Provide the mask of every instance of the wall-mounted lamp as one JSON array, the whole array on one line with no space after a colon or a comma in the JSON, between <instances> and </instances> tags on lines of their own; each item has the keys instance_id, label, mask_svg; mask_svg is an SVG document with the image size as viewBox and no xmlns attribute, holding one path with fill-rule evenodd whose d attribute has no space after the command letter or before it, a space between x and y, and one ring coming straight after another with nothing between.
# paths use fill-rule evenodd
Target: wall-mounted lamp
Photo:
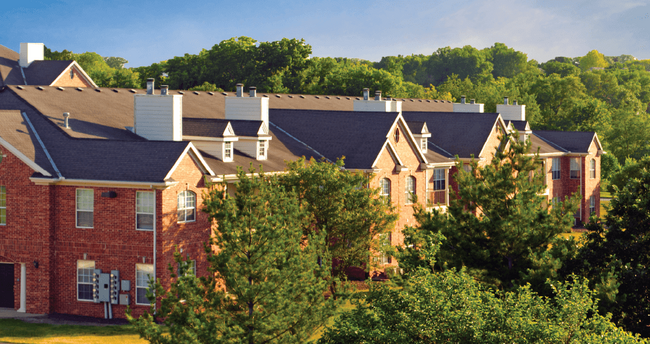
<instances>
[{"instance_id":1,"label":"wall-mounted lamp","mask_svg":"<svg viewBox=\"0 0 650 344\"><path fill-rule=\"evenodd\" d=\"M35 268L38 268L39 266L39 262L36 260L34 260L33 264Z\"/></svg>"},{"instance_id":2,"label":"wall-mounted lamp","mask_svg":"<svg viewBox=\"0 0 650 344\"><path fill-rule=\"evenodd\" d=\"M108 192L103 192L101 193L101 197L111 198L115 198L117 197L117 193L114 191L110 191Z\"/></svg>"}]
</instances>

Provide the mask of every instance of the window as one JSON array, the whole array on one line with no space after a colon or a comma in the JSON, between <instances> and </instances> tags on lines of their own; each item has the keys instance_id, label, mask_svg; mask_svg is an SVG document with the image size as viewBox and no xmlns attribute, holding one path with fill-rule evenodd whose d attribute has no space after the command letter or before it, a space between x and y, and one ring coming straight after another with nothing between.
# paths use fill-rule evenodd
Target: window
<instances>
[{"instance_id":1,"label":"window","mask_svg":"<svg viewBox=\"0 0 650 344\"><path fill-rule=\"evenodd\" d=\"M259 141L259 146L258 157L260 158L264 158L266 155L266 141L262 140Z\"/></svg>"},{"instance_id":2,"label":"window","mask_svg":"<svg viewBox=\"0 0 650 344\"><path fill-rule=\"evenodd\" d=\"M405 200L405 204L411 204L414 202L415 194L416 196L415 190L415 186L416 182L415 181L415 177L411 176L407 176L406 179L405 194L406 198Z\"/></svg>"},{"instance_id":3,"label":"window","mask_svg":"<svg viewBox=\"0 0 650 344\"><path fill-rule=\"evenodd\" d=\"M552 198L552 205L555 207L559 205L559 198L560 197L556 196Z\"/></svg>"},{"instance_id":4,"label":"window","mask_svg":"<svg viewBox=\"0 0 650 344\"><path fill-rule=\"evenodd\" d=\"M433 189L436 190L445 190L445 169L434 169L433 180Z\"/></svg>"},{"instance_id":5,"label":"window","mask_svg":"<svg viewBox=\"0 0 650 344\"><path fill-rule=\"evenodd\" d=\"M463 165L463 170L468 173L472 171L472 166L468 163L464 164Z\"/></svg>"},{"instance_id":6,"label":"window","mask_svg":"<svg viewBox=\"0 0 650 344\"><path fill-rule=\"evenodd\" d=\"M74 79L74 71L71 67L70 72L70 79Z\"/></svg>"},{"instance_id":7,"label":"window","mask_svg":"<svg viewBox=\"0 0 650 344\"><path fill-rule=\"evenodd\" d=\"M427 145L427 140L428 139L425 138L421 139L421 151L424 153L428 152L427 151L428 146Z\"/></svg>"},{"instance_id":8,"label":"window","mask_svg":"<svg viewBox=\"0 0 650 344\"><path fill-rule=\"evenodd\" d=\"M590 214L594 214L596 210L596 201L595 196L591 196L590 199L590 205L589 210Z\"/></svg>"},{"instance_id":9,"label":"window","mask_svg":"<svg viewBox=\"0 0 650 344\"><path fill-rule=\"evenodd\" d=\"M590 178L596 178L596 163L595 159L591 159L590 162Z\"/></svg>"},{"instance_id":10,"label":"window","mask_svg":"<svg viewBox=\"0 0 650 344\"><path fill-rule=\"evenodd\" d=\"M555 180L560 179L561 166L561 162L560 158L553 158L552 161L552 179Z\"/></svg>"},{"instance_id":11,"label":"window","mask_svg":"<svg viewBox=\"0 0 650 344\"><path fill-rule=\"evenodd\" d=\"M392 237L391 233L380 234L380 242L384 249L388 248L388 246L391 246ZM387 252L382 252L380 260L381 265L382 264L390 264L392 261L391 256L386 253Z\"/></svg>"},{"instance_id":12,"label":"window","mask_svg":"<svg viewBox=\"0 0 650 344\"><path fill-rule=\"evenodd\" d=\"M189 265L186 270L184 276L192 275L196 276L196 260L189 260L185 261L190 264ZM181 272L181 263L178 264L177 274L180 278Z\"/></svg>"},{"instance_id":13,"label":"window","mask_svg":"<svg viewBox=\"0 0 650 344\"><path fill-rule=\"evenodd\" d=\"M178 222L191 222L195 221L195 217L196 199L195 193L191 191L183 191L178 195L177 202Z\"/></svg>"},{"instance_id":14,"label":"window","mask_svg":"<svg viewBox=\"0 0 650 344\"><path fill-rule=\"evenodd\" d=\"M154 192L150 192L138 191L136 194L136 229L141 230L153 230L154 226Z\"/></svg>"},{"instance_id":15,"label":"window","mask_svg":"<svg viewBox=\"0 0 650 344\"><path fill-rule=\"evenodd\" d=\"M580 162L579 158L571 158L570 161L570 177L571 179L575 179L580 178Z\"/></svg>"},{"instance_id":16,"label":"window","mask_svg":"<svg viewBox=\"0 0 650 344\"><path fill-rule=\"evenodd\" d=\"M224 142L224 160L232 159L232 142Z\"/></svg>"},{"instance_id":17,"label":"window","mask_svg":"<svg viewBox=\"0 0 650 344\"><path fill-rule=\"evenodd\" d=\"M396 128L394 134L394 140L395 142L399 142L399 138L400 134L399 132L399 128Z\"/></svg>"},{"instance_id":18,"label":"window","mask_svg":"<svg viewBox=\"0 0 650 344\"><path fill-rule=\"evenodd\" d=\"M93 301L93 274L95 267L95 262L87 260L77 260L77 300L84 301Z\"/></svg>"},{"instance_id":19,"label":"window","mask_svg":"<svg viewBox=\"0 0 650 344\"><path fill-rule=\"evenodd\" d=\"M380 188L381 188L380 192L380 196L384 198L385 198L387 203L390 203L391 181L387 178L383 178L380 182Z\"/></svg>"},{"instance_id":20,"label":"window","mask_svg":"<svg viewBox=\"0 0 650 344\"><path fill-rule=\"evenodd\" d=\"M153 278L153 264L136 264L136 304L145 305L149 305L150 303L149 299L145 296L149 288L149 280Z\"/></svg>"},{"instance_id":21,"label":"window","mask_svg":"<svg viewBox=\"0 0 650 344\"><path fill-rule=\"evenodd\" d=\"M6 225L6 187L4 186L0 186L0 225Z\"/></svg>"},{"instance_id":22,"label":"window","mask_svg":"<svg viewBox=\"0 0 650 344\"><path fill-rule=\"evenodd\" d=\"M94 197L94 191L91 189L76 189L76 228L93 228L93 219Z\"/></svg>"}]
</instances>

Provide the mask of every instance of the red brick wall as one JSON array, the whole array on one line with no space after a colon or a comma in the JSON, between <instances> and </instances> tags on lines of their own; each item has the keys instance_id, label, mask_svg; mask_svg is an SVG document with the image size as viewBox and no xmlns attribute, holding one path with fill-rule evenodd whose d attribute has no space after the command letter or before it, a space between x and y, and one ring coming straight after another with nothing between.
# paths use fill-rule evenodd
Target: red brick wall
<instances>
[{"instance_id":1,"label":"red brick wall","mask_svg":"<svg viewBox=\"0 0 650 344\"><path fill-rule=\"evenodd\" d=\"M51 278L49 267L53 258L50 254L53 229L50 224L51 209L51 188L47 186L35 186L28 178L35 172L15 156L7 151L3 150L5 156L0 164L0 185L5 186L7 194L7 218L6 225L0 227L0 262L14 263L14 306L17 310L20 306L20 263L26 263L26 279L27 283L26 304L26 311L30 313L46 313L51 311L51 302L50 298ZM33 261L38 261L39 267L35 268Z\"/></svg>"},{"instance_id":2,"label":"red brick wall","mask_svg":"<svg viewBox=\"0 0 650 344\"><path fill-rule=\"evenodd\" d=\"M52 86L60 87L92 87L91 83L86 82L81 73L75 68L73 68L74 77L71 80L69 72L71 71L67 70Z\"/></svg>"}]
</instances>

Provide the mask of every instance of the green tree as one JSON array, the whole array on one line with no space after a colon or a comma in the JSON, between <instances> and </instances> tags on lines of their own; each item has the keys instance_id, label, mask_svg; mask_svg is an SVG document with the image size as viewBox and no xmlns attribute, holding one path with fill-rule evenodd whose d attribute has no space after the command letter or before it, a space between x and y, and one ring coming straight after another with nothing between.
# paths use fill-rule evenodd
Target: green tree
<instances>
[{"instance_id":1,"label":"green tree","mask_svg":"<svg viewBox=\"0 0 650 344\"><path fill-rule=\"evenodd\" d=\"M251 178L239 168L234 196L225 191L226 183L211 188L204 202L204 210L217 225L212 239L206 247L209 265L206 277L183 276L188 264L181 264L181 276L174 275L171 267L173 281L170 290L165 290L159 282L154 285L159 306L154 315L163 319L169 330L168 335L154 322L153 305L151 311L137 319L130 319L145 339L157 343L303 343L333 315L338 302L333 298L326 299L325 295L330 279L330 261L323 235L314 231L305 236L302 230L308 215L301 207L294 192L279 185L277 179L250 171ZM176 260L181 263L180 255L176 254Z\"/></svg>"},{"instance_id":2,"label":"green tree","mask_svg":"<svg viewBox=\"0 0 650 344\"><path fill-rule=\"evenodd\" d=\"M108 66L114 69L121 69L125 66L123 65L127 63L129 61L124 58L120 57L104 57L104 59Z\"/></svg>"},{"instance_id":3,"label":"green tree","mask_svg":"<svg viewBox=\"0 0 650 344\"><path fill-rule=\"evenodd\" d=\"M579 58L579 65L582 71L586 71L592 68L603 68L608 66L607 60L604 55L600 53L596 50L589 51L584 57Z\"/></svg>"},{"instance_id":4,"label":"green tree","mask_svg":"<svg viewBox=\"0 0 650 344\"><path fill-rule=\"evenodd\" d=\"M502 77L511 78L523 71L527 68L527 55L512 48L508 48L505 44L496 42L492 47L485 49L485 52L489 57L493 65L493 69L492 74L495 79Z\"/></svg>"},{"instance_id":5,"label":"green tree","mask_svg":"<svg viewBox=\"0 0 650 344\"><path fill-rule=\"evenodd\" d=\"M418 227L405 230L406 244L411 246L403 249L397 260L410 263L400 265L408 271L418 266L426 266L426 260L421 255L432 242L426 239L433 233L439 232L447 238L441 247L438 261L438 265L458 268L466 267L482 281L501 287L507 288L520 283L534 266L535 260L547 251L559 233L567 232L572 226L572 216L576 208L575 202L566 201L556 206L547 205L544 181L545 177L538 156L530 154L531 143L508 138L501 142L507 148L498 150L490 163L482 167L475 160L471 164L471 172L464 171L460 162L455 177L458 184L458 190L446 213L417 211Z\"/></svg>"},{"instance_id":6,"label":"green tree","mask_svg":"<svg viewBox=\"0 0 650 344\"><path fill-rule=\"evenodd\" d=\"M431 57L427 63L427 72L431 77L431 83L437 86L444 82L451 74L456 74L460 79L464 79L468 77L474 81L484 81L492 78L493 65L489 60L486 53L470 46L465 46L462 48L456 48L452 49L448 47L438 49Z\"/></svg>"},{"instance_id":7,"label":"green tree","mask_svg":"<svg viewBox=\"0 0 650 344\"><path fill-rule=\"evenodd\" d=\"M304 234L321 233L329 245L329 251L332 258L336 263L332 270L334 278L330 287L332 293L337 294L337 279L345 279L345 273L348 267L364 267L369 270L371 263L371 250L380 251L376 238L392 228L398 216L378 195L379 189L368 187L369 177L361 173L343 170L343 159L336 163L310 161L303 158L289 163L286 173L279 176L279 183L288 189L296 189L300 206L312 215L303 228Z\"/></svg>"},{"instance_id":8,"label":"green tree","mask_svg":"<svg viewBox=\"0 0 650 344\"><path fill-rule=\"evenodd\" d=\"M572 63L564 63L553 60L549 61L540 65L540 67L545 71L546 75L557 74L563 77L572 75L577 76L580 74L580 69Z\"/></svg>"}]
</instances>

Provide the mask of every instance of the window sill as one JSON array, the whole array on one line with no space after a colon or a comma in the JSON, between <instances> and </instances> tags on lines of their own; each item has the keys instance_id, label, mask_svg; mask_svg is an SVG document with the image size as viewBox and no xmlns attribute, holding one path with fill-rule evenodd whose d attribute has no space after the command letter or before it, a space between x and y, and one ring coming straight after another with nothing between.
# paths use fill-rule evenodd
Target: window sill
<instances>
[{"instance_id":1,"label":"window sill","mask_svg":"<svg viewBox=\"0 0 650 344\"><path fill-rule=\"evenodd\" d=\"M136 228L137 231L140 231L153 232L153 229L142 229Z\"/></svg>"}]
</instances>

